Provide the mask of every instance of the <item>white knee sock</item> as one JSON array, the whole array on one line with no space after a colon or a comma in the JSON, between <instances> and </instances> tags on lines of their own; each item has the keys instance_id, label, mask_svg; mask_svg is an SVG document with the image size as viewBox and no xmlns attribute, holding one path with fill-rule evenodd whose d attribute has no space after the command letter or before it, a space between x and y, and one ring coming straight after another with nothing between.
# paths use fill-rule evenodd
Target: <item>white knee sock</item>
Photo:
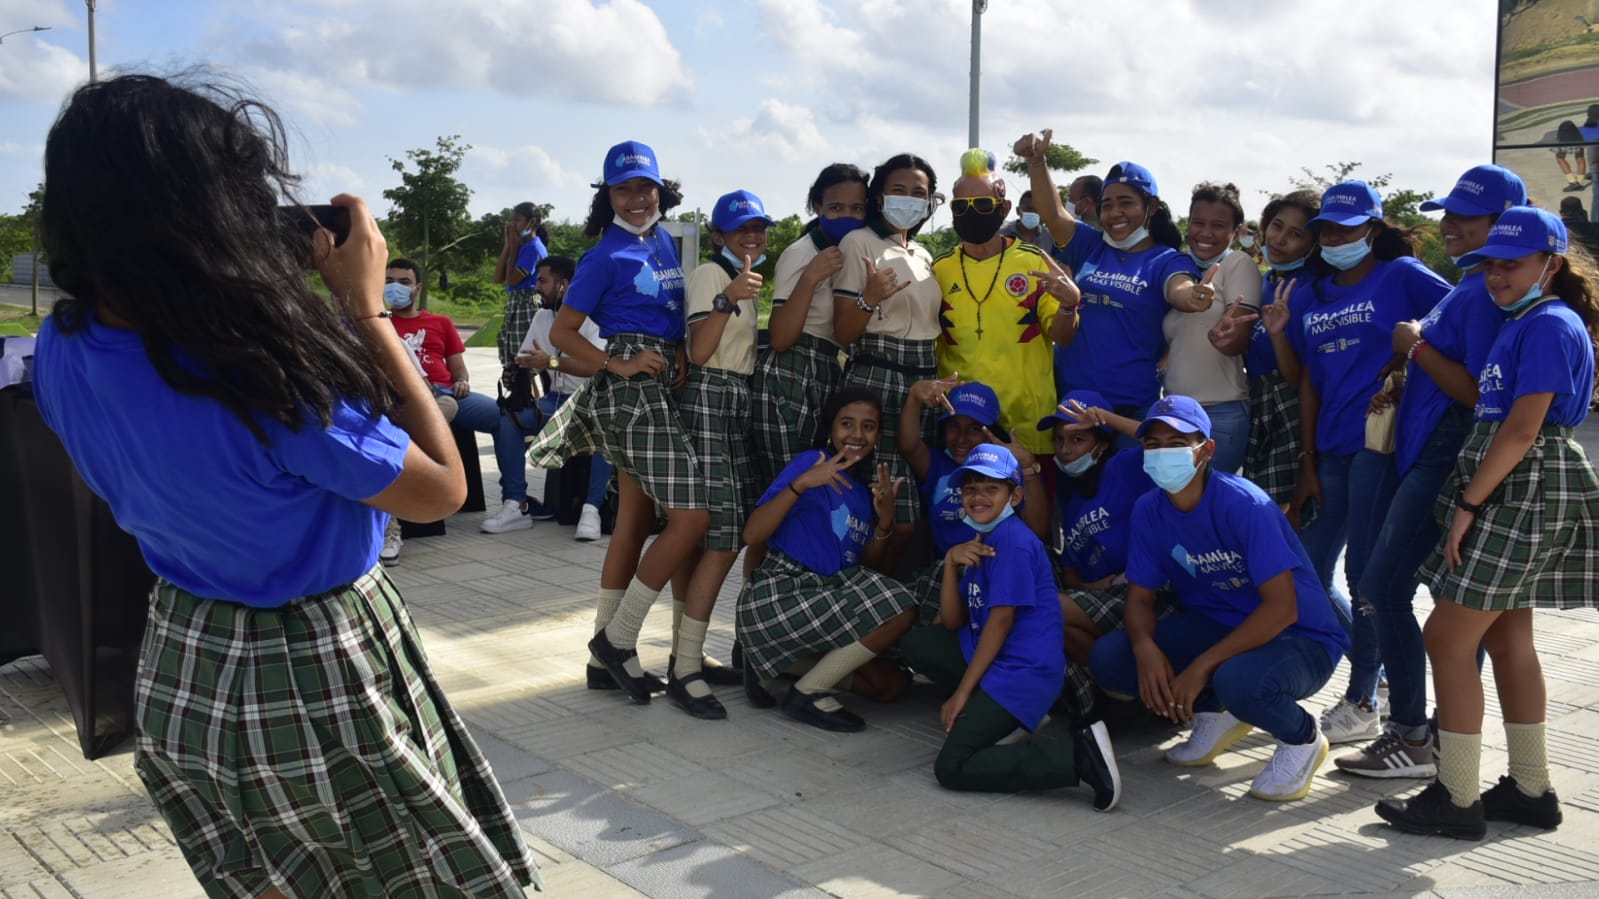
<instances>
[{"instance_id":1,"label":"white knee sock","mask_svg":"<svg viewBox=\"0 0 1599 899\"><path fill-rule=\"evenodd\" d=\"M805 694L823 693L836 686L843 678L878 655L860 642L857 641L831 651L824 656L804 675L796 682L794 688ZM829 698L817 702L818 707L830 712L836 705L836 701Z\"/></svg>"},{"instance_id":2,"label":"white knee sock","mask_svg":"<svg viewBox=\"0 0 1599 899\"><path fill-rule=\"evenodd\" d=\"M612 645L619 649L628 650L635 649L642 624L661 591L650 587L635 577L627 589L615 614L603 630ZM625 667L630 676L636 678L644 676L642 667L635 656L627 662Z\"/></svg>"},{"instance_id":3,"label":"white knee sock","mask_svg":"<svg viewBox=\"0 0 1599 899\"><path fill-rule=\"evenodd\" d=\"M684 615L680 620L677 634L674 639L675 650L672 674L679 679L701 671L703 648L709 622L697 620ZM711 695L712 691L703 680L697 679L684 686L686 691L693 699Z\"/></svg>"},{"instance_id":4,"label":"white knee sock","mask_svg":"<svg viewBox=\"0 0 1599 899\"><path fill-rule=\"evenodd\" d=\"M1546 739L1546 725L1542 723L1531 724L1505 722L1504 727L1506 735L1509 760L1509 773L1515 780L1522 793L1533 798L1540 797L1551 788Z\"/></svg>"},{"instance_id":5,"label":"white knee sock","mask_svg":"<svg viewBox=\"0 0 1599 899\"><path fill-rule=\"evenodd\" d=\"M598 595L594 631L597 634L606 627L615 615L626 591L621 589L601 588ZM591 654L588 664L593 667L602 667L600 660Z\"/></svg>"}]
</instances>

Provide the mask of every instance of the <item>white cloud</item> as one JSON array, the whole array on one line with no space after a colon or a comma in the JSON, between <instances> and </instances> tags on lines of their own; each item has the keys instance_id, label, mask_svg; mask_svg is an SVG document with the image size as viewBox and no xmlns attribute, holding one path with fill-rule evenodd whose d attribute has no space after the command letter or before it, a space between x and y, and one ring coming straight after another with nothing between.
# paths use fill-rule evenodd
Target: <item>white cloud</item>
<instances>
[{"instance_id":1,"label":"white cloud","mask_svg":"<svg viewBox=\"0 0 1599 899\"><path fill-rule=\"evenodd\" d=\"M88 79L87 59L59 45L64 40L71 40L72 24L82 18L81 3L75 12L60 0L0 0L0 33L39 26L49 29L41 32L25 32L7 37L0 45L0 99L10 98L52 105L61 103L71 91Z\"/></svg>"},{"instance_id":2,"label":"white cloud","mask_svg":"<svg viewBox=\"0 0 1599 899\"><path fill-rule=\"evenodd\" d=\"M250 70L251 80L258 84L272 102L296 113L315 124L327 126L354 126L364 106L350 91L303 72L263 68Z\"/></svg>"}]
</instances>

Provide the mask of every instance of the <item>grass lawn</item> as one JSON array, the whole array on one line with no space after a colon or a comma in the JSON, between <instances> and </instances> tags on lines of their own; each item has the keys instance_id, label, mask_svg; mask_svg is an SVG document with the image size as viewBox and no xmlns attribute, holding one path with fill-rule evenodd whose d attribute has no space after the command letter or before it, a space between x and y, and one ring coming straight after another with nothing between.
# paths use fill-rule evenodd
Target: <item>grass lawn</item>
<instances>
[{"instance_id":1,"label":"grass lawn","mask_svg":"<svg viewBox=\"0 0 1599 899\"><path fill-rule=\"evenodd\" d=\"M34 336L37 332L41 318L34 318L27 309L16 307L0 306L0 336Z\"/></svg>"}]
</instances>

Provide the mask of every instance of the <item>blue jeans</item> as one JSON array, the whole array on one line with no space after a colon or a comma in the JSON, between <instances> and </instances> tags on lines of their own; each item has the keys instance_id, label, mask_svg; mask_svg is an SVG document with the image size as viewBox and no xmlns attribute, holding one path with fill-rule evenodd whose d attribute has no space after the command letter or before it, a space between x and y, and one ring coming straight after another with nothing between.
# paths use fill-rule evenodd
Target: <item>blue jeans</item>
<instances>
[{"instance_id":1,"label":"blue jeans","mask_svg":"<svg viewBox=\"0 0 1599 899\"><path fill-rule=\"evenodd\" d=\"M1209 686L1196 700L1194 712L1228 711L1241 720L1266 731L1280 742L1296 745L1308 743L1315 731L1315 721L1297 702L1314 694L1328 682L1337 664L1321 644L1302 634L1284 630L1266 644L1228 659L1215 670ZM1232 632L1232 628L1199 612L1184 610L1157 622L1154 640L1178 675L1198 657ZM1095 641L1089 665L1095 680L1108 692L1139 696L1138 667L1126 631L1119 628Z\"/></svg>"},{"instance_id":2,"label":"blue jeans","mask_svg":"<svg viewBox=\"0 0 1599 899\"><path fill-rule=\"evenodd\" d=\"M492 435L495 454L500 475L501 501L527 502L525 438L538 425L538 410L529 406L515 419L503 413L495 400L483 394L470 393L464 398L458 399L458 411L453 425ZM436 387L439 393L450 392Z\"/></svg>"},{"instance_id":3,"label":"blue jeans","mask_svg":"<svg viewBox=\"0 0 1599 899\"><path fill-rule=\"evenodd\" d=\"M1317 456L1317 471L1323 497L1313 520L1300 531L1301 542L1351 639L1350 659L1351 675L1346 697L1352 702L1371 702L1382 673L1375 618L1364 603L1352 603L1333 580L1333 571L1343 550L1345 581L1351 594L1355 595L1380 524L1380 510L1386 510L1397 483L1391 456L1362 450L1352 455L1325 454Z\"/></svg>"},{"instance_id":4,"label":"blue jeans","mask_svg":"<svg viewBox=\"0 0 1599 899\"><path fill-rule=\"evenodd\" d=\"M1472 423L1471 411L1453 405L1427 442L1410 470L1399 481L1389 503L1376 509L1382 524L1357 588L1357 595L1373 606L1381 656L1390 687L1390 711L1392 722L1410 729L1426 724L1426 658L1421 628L1413 612L1413 598L1418 585L1417 571L1443 536L1434 517L1434 504L1455 463Z\"/></svg>"},{"instance_id":5,"label":"blue jeans","mask_svg":"<svg viewBox=\"0 0 1599 899\"><path fill-rule=\"evenodd\" d=\"M1212 465L1214 470L1237 474L1246 459L1251 425L1248 401L1240 400L1231 402L1203 405L1204 409L1211 421L1213 438L1216 444Z\"/></svg>"},{"instance_id":6,"label":"blue jeans","mask_svg":"<svg viewBox=\"0 0 1599 899\"><path fill-rule=\"evenodd\" d=\"M612 466L602 454L596 453L591 456L590 472L585 504L598 507L603 504L606 490L613 470ZM570 398L570 394L549 393L538 399L538 409L547 421Z\"/></svg>"}]
</instances>

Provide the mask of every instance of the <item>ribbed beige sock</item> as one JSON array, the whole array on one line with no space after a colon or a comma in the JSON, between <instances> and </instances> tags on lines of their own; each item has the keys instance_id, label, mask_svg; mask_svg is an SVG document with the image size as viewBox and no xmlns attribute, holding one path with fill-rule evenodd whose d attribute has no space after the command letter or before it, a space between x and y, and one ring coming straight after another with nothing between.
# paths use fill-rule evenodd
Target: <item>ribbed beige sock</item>
<instances>
[{"instance_id":1,"label":"ribbed beige sock","mask_svg":"<svg viewBox=\"0 0 1599 899\"><path fill-rule=\"evenodd\" d=\"M1440 730L1438 736L1439 780L1450 793L1452 802L1456 807L1466 808L1479 801L1481 787L1479 775L1481 752L1481 734L1461 734Z\"/></svg>"},{"instance_id":2,"label":"ribbed beige sock","mask_svg":"<svg viewBox=\"0 0 1599 899\"><path fill-rule=\"evenodd\" d=\"M708 621L700 621L686 616L681 617L678 627L678 633L674 641L675 648L673 674L678 679L701 671L704 642L708 628ZM697 679L685 685L685 691L695 699L712 694L706 682Z\"/></svg>"},{"instance_id":3,"label":"ribbed beige sock","mask_svg":"<svg viewBox=\"0 0 1599 899\"><path fill-rule=\"evenodd\" d=\"M1506 734L1509 761L1508 772L1515 780L1522 793L1533 798L1540 797L1551 788L1546 739L1546 723L1531 724L1505 722L1504 729Z\"/></svg>"},{"instance_id":4,"label":"ribbed beige sock","mask_svg":"<svg viewBox=\"0 0 1599 899\"><path fill-rule=\"evenodd\" d=\"M626 591L622 589L600 588L598 595L594 633L600 633L614 616L621 603ZM588 664L593 667L602 667L600 660L591 654Z\"/></svg>"},{"instance_id":5,"label":"ribbed beige sock","mask_svg":"<svg viewBox=\"0 0 1599 899\"><path fill-rule=\"evenodd\" d=\"M858 641L850 644L831 651L825 655L805 674L795 684L795 689L807 694L820 694L836 686L843 678L878 655ZM827 712L842 708L830 696L816 701L817 707Z\"/></svg>"},{"instance_id":6,"label":"ribbed beige sock","mask_svg":"<svg viewBox=\"0 0 1599 899\"><path fill-rule=\"evenodd\" d=\"M686 606L683 601L675 598L672 602L672 639L670 652L672 656L679 656L679 638L681 630L681 623L683 619Z\"/></svg>"},{"instance_id":7,"label":"ribbed beige sock","mask_svg":"<svg viewBox=\"0 0 1599 899\"><path fill-rule=\"evenodd\" d=\"M627 589L619 607L609 623L605 626L604 631L611 644L620 649L634 649L644 620L661 591L650 587L635 577ZM635 656L625 666L628 674L633 678L643 677L643 668Z\"/></svg>"}]
</instances>

